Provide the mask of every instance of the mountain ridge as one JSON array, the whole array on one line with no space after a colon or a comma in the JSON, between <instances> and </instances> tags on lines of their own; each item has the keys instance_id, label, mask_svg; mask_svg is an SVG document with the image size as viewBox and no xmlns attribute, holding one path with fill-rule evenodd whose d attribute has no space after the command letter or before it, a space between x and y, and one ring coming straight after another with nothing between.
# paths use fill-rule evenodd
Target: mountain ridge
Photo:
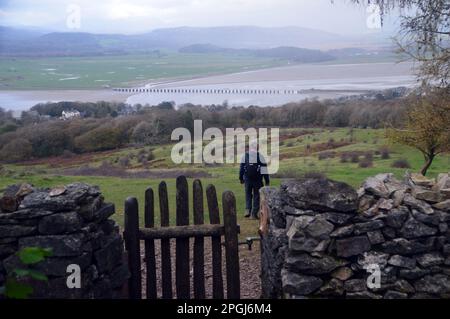
<instances>
[{"instance_id":1,"label":"mountain ridge","mask_svg":"<svg viewBox=\"0 0 450 319\"><path fill-rule=\"evenodd\" d=\"M17 56L41 55L46 56L62 56L100 54L108 54L143 53L156 50L178 50L184 47L200 43L208 43L215 46L233 49L271 49L279 47L293 47L309 49L328 49L345 47L344 44L351 43L351 38L319 30L299 27L268 27L246 26L204 27L187 27L165 28L156 29L145 33L127 35L123 34L92 33L88 32L56 32L44 33L37 31L24 30L0 26L0 55Z\"/></svg>"}]
</instances>

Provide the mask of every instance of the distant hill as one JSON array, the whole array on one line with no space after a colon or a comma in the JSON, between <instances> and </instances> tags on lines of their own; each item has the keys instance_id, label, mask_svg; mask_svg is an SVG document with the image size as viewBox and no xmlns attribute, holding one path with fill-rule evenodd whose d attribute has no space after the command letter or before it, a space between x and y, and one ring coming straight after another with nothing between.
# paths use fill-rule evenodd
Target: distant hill
<instances>
[{"instance_id":1,"label":"distant hill","mask_svg":"<svg viewBox=\"0 0 450 319\"><path fill-rule=\"evenodd\" d=\"M45 32L26 29L18 29L2 26L0 26L0 44L9 43L7 42L16 41L24 41L39 37L40 36L44 34L45 34Z\"/></svg>"},{"instance_id":2,"label":"distant hill","mask_svg":"<svg viewBox=\"0 0 450 319\"><path fill-rule=\"evenodd\" d=\"M321 62L335 59L332 55L323 52L318 50L314 50L294 47L279 47L268 49L238 49L224 48L209 44L196 44L179 49L179 52L184 53L198 54L217 53L247 55L261 57L280 58L302 63L315 62Z\"/></svg>"},{"instance_id":3,"label":"distant hill","mask_svg":"<svg viewBox=\"0 0 450 319\"><path fill-rule=\"evenodd\" d=\"M87 33L78 33L74 32L60 33L55 32L46 34L29 32L20 37L14 36L17 34L22 34L20 30L2 27L0 30L0 55L7 55L30 56L66 56L93 55L109 53L123 53L127 51L121 48L127 48L126 40L128 36L120 35L102 35Z\"/></svg>"},{"instance_id":4,"label":"distant hill","mask_svg":"<svg viewBox=\"0 0 450 319\"><path fill-rule=\"evenodd\" d=\"M221 47L241 49L242 48L255 49L268 48L282 46L293 46L309 48L316 47L328 42L334 43L339 40L340 36L338 35L318 30L298 27L284 27L270 28L250 26L229 26L225 27L211 27L207 28L191 27L187 27L160 29L155 30L146 35L154 39L164 39L172 44L176 46L181 47L198 43L208 43Z\"/></svg>"},{"instance_id":5,"label":"distant hill","mask_svg":"<svg viewBox=\"0 0 450 319\"><path fill-rule=\"evenodd\" d=\"M119 54L154 51L160 49L176 50L201 43L208 43L212 51L214 47L236 49L270 49L282 47L313 49L328 49L348 47L351 39L339 35L317 30L298 27L290 27L268 28L249 26L231 26L227 27L186 27L159 29L147 33L131 35L113 34L98 34L77 32L63 32L45 33L28 30L23 30L6 27L0 27L0 55L48 56L114 54ZM264 54L271 54L269 51Z\"/></svg>"},{"instance_id":6,"label":"distant hill","mask_svg":"<svg viewBox=\"0 0 450 319\"><path fill-rule=\"evenodd\" d=\"M7 52L11 50L17 53L18 49L23 50L22 47L25 48L25 44L35 40L44 34L46 34L41 32L23 29L18 29L0 26L0 53Z\"/></svg>"}]
</instances>

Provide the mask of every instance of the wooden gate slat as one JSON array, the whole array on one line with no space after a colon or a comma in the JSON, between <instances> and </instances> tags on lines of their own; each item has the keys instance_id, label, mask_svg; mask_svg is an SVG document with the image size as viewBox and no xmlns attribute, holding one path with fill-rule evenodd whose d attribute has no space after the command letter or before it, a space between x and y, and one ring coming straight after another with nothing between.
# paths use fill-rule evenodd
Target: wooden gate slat
<instances>
[{"instance_id":1,"label":"wooden gate slat","mask_svg":"<svg viewBox=\"0 0 450 319\"><path fill-rule=\"evenodd\" d=\"M236 210L236 202L233 192L227 191L223 193L222 199L225 231L225 244L226 250L225 254L226 258L226 267L227 289L227 299L240 299L240 285L239 262L238 239L238 232Z\"/></svg>"},{"instance_id":2,"label":"wooden gate slat","mask_svg":"<svg viewBox=\"0 0 450 319\"><path fill-rule=\"evenodd\" d=\"M155 244L153 239L146 239L145 242L145 256L147 276L146 279L146 295L147 299L157 299L156 269L155 250ZM145 193L145 228L154 228L154 193L152 188L148 188Z\"/></svg>"},{"instance_id":3,"label":"wooden gate slat","mask_svg":"<svg viewBox=\"0 0 450 319\"><path fill-rule=\"evenodd\" d=\"M205 288L204 265L204 237L196 237L194 240L193 266L194 276L194 298L199 299L205 299ZM203 187L200 180L195 180L193 184L193 203L194 225L204 225Z\"/></svg>"},{"instance_id":4,"label":"wooden gate slat","mask_svg":"<svg viewBox=\"0 0 450 319\"><path fill-rule=\"evenodd\" d=\"M129 291L129 299L142 299L141 276L141 264L139 232L138 201L134 198L128 198L125 202L125 225L124 234L128 255L128 259L130 274L129 285L128 283Z\"/></svg>"},{"instance_id":5,"label":"wooden gate slat","mask_svg":"<svg viewBox=\"0 0 450 319\"><path fill-rule=\"evenodd\" d=\"M172 286L172 275L170 239L161 239L161 273L162 299L173 299ZM170 225L169 208L168 201L167 186L164 181L159 184L159 192L160 214L160 221L161 227L166 227Z\"/></svg>"},{"instance_id":6,"label":"wooden gate slat","mask_svg":"<svg viewBox=\"0 0 450 319\"><path fill-rule=\"evenodd\" d=\"M214 236L211 238L212 254L212 264L213 280L212 295L214 299L223 299L224 297L223 285L222 268L222 257L221 236ZM208 185L206 190L207 200L210 222L210 224L220 224L220 219L219 210L216 191L214 185Z\"/></svg>"},{"instance_id":7,"label":"wooden gate slat","mask_svg":"<svg viewBox=\"0 0 450 319\"><path fill-rule=\"evenodd\" d=\"M177 299L190 299L190 285L189 270L190 266L189 259L189 238L176 238L176 283ZM186 178L183 176L179 176L176 181L176 222L177 226L189 225L189 207L188 186Z\"/></svg>"}]
</instances>

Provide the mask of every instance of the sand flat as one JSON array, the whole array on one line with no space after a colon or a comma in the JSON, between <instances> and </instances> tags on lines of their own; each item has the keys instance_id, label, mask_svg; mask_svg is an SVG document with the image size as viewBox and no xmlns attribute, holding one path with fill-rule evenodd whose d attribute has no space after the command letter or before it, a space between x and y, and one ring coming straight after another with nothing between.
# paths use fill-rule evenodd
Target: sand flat
<instances>
[{"instance_id":1,"label":"sand flat","mask_svg":"<svg viewBox=\"0 0 450 319\"><path fill-rule=\"evenodd\" d=\"M191 103L198 104L221 104L226 101L229 105L239 105L246 106L253 105L266 106L271 105L275 106L308 98L316 98L323 99L363 93L369 90L379 90L402 86L410 87L416 85L414 73L414 64L407 62L399 63L383 62L381 63L326 64L304 64L220 75L180 80L173 80L167 79L163 81L147 82L146 87L161 88L227 90L288 90L302 91L298 94L242 94L168 93L138 93L116 92L111 89L89 90L6 90L0 91L0 106L6 109L11 109L16 111L25 110L38 103L62 101L79 101L86 102L111 101L155 105L164 101L173 101L177 104Z\"/></svg>"}]
</instances>

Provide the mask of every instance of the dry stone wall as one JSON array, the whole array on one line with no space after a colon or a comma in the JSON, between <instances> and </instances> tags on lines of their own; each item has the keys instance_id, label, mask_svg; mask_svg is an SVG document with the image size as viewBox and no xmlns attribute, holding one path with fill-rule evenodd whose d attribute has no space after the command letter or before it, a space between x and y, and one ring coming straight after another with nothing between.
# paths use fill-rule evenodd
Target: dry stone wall
<instances>
[{"instance_id":1,"label":"dry stone wall","mask_svg":"<svg viewBox=\"0 0 450 319\"><path fill-rule=\"evenodd\" d=\"M450 298L450 176L442 173L435 182L418 175L407 175L404 181L396 180L392 174L381 174L367 179L358 192L346 184L319 178L283 182L279 189L266 187L261 190L263 214L261 224L262 250L262 269L261 273L263 297L271 298ZM379 286L376 279L379 273Z\"/></svg>"},{"instance_id":2,"label":"dry stone wall","mask_svg":"<svg viewBox=\"0 0 450 319\"><path fill-rule=\"evenodd\" d=\"M27 268L22 264L16 252L26 247L50 248L52 252L50 257L31 267L48 277L48 282L28 279L21 279L33 287L32 298L125 298L124 286L129 276L128 266L124 257L123 242L118 225L109 217L115 213L114 205L105 203L99 189L86 184L76 183L53 189L36 189L26 184L12 186L6 189L0 200L0 287L3 286L7 277L13 276L14 269ZM77 264L81 270L81 288L68 288L67 283L67 266Z\"/></svg>"}]
</instances>

